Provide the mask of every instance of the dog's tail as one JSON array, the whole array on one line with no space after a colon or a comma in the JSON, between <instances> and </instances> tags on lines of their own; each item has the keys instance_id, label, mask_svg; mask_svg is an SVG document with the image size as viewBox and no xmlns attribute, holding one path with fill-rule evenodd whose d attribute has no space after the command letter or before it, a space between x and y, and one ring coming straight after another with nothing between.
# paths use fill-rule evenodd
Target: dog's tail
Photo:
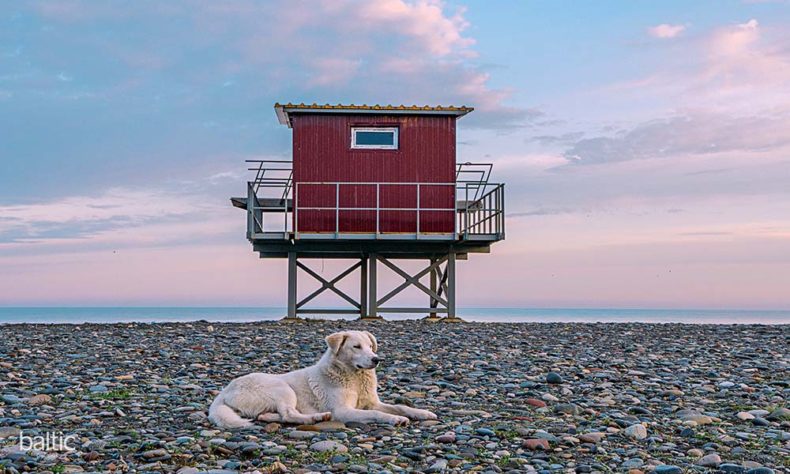
<instances>
[{"instance_id":1,"label":"dog's tail","mask_svg":"<svg viewBox=\"0 0 790 474\"><path fill-rule=\"evenodd\" d=\"M221 428L228 429L248 427L252 425L252 420L241 418L232 408L225 404L222 392L214 400L209 409L208 419Z\"/></svg>"}]
</instances>

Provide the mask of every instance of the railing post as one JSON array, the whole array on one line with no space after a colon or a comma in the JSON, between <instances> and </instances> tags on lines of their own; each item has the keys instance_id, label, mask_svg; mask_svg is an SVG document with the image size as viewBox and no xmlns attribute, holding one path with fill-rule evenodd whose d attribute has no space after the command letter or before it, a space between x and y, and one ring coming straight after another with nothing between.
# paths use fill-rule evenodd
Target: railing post
<instances>
[{"instance_id":1,"label":"railing post","mask_svg":"<svg viewBox=\"0 0 790 474\"><path fill-rule=\"evenodd\" d=\"M298 201L297 203L298 197L298 189L300 183L296 182L294 188L293 202L294 224L294 235L295 239L299 239L298 232Z\"/></svg>"},{"instance_id":2,"label":"railing post","mask_svg":"<svg viewBox=\"0 0 790 474\"><path fill-rule=\"evenodd\" d=\"M376 184L376 238L379 239L380 229L380 184L378 181Z\"/></svg>"},{"instance_id":3,"label":"railing post","mask_svg":"<svg viewBox=\"0 0 790 474\"><path fill-rule=\"evenodd\" d=\"M288 215L287 200L287 196L286 196L282 198L283 212L283 230L284 238L287 238L288 234L288 224L287 219Z\"/></svg>"},{"instance_id":4,"label":"railing post","mask_svg":"<svg viewBox=\"0 0 790 474\"><path fill-rule=\"evenodd\" d=\"M416 188L417 195L416 196L416 220L417 218L416 225L416 239L419 239L420 231L420 183L417 183Z\"/></svg>"},{"instance_id":5,"label":"railing post","mask_svg":"<svg viewBox=\"0 0 790 474\"><path fill-rule=\"evenodd\" d=\"M487 194L487 203L486 220L487 218L486 227L487 233L491 233L492 229L493 219L493 212L492 214L493 206L493 201L494 193Z\"/></svg>"},{"instance_id":6,"label":"railing post","mask_svg":"<svg viewBox=\"0 0 790 474\"><path fill-rule=\"evenodd\" d=\"M505 237L506 225L505 217L506 219L505 208L504 183L500 184L501 200L501 216L502 220L501 227L501 233L500 237L503 238Z\"/></svg>"},{"instance_id":7,"label":"railing post","mask_svg":"<svg viewBox=\"0 0 790 474\"><path fill-rule=\"evenodd\" d=\"M252 183L248 182L247 205L248 216L247 231L247 238L251 239L253 235L255 226L254 217L254 194L253 187Z\"/></svg>"},{"instance_id":8,"label":"railing post","mask_svg":"<svg viewBox=\"0 0 790 474\"><path fill-rule=\"evenodd\" d=\"M453 223L453 241L458 239L458 220L457 197L457 183L454 183L452 187L452 201Z\"/></svg>"},{"instance_id":9,"label":"railing post","mask_svg":"<svg viewBox=\"0 0 790 474\"><path fill-rule=\"evenodd\" d=\"M465 223L463 232L465 238L468 232L469 224L469 186L467 182L465 185L465 208L464 219Z\"/></svg>"},{"instance_id":10,"label":"railing post","mask_svg":"<svg viewBox=\"0 0 790 474\"><path fill-rule=\"evenodd\" d=\"M335 182L336 188L336 201L335 210L336 214L335 225L336 223L335 232L335 237L338 238L339 236L339 199L340 195L339 190L340 183L338 181L336 184Z\"/></svg>"}]
</instances>

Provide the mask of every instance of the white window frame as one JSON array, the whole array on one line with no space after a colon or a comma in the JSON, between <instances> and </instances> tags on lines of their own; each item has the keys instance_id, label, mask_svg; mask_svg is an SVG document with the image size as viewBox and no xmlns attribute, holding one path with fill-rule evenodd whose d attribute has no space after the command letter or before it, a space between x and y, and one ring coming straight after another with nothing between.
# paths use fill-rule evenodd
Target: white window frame
<instances>
[{"instance_id":1,"label":"white window frame","mask_svg":"<svg viewBox=\"0 0 790 474\"><path fill-rule=\"evenodd\" d=\"M374 149L397 150L399 143L398 135L399 135L398 127L351 127L351 149ZM364 145L356 143L356 132L393 132L393 145Z\"/></svg>"}]
</instances>

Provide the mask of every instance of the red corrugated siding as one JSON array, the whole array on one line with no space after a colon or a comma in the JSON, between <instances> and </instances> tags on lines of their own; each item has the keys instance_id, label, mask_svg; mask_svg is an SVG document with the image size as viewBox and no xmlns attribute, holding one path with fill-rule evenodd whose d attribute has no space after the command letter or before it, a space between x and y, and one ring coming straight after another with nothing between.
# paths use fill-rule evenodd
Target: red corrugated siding
<instances>
[{"instance_id":1,"label":"red corrugated siding","mask_svg":"<svg viewBox=\"0 0 790 474\"><path fill-rule=\"evenodd\" d=\"M325 115L292 115L293 133L293 166L295 183L324 182L453 183L455 179L455 116L413 116ZM299 232L335 232L335 211L303 210L302 207L335 207L335 186L309 185L299 184L297 197ZM397 126L399 130L399 150L359 150L350 148L352 126ZM380 207L405 208L416 208L416 186L406 185L381 186ZM375 187L362 185L341 185L340 190L340 207L376 207ZM414 233L417 227L415 211L381 211L379 232L397 232ZM340 232L359 232L372 233L376 231L375 211L340 211L339 218ZM420 186L421 207L454 209L452 186ZM423 211L420 220L420 232L453 232L454 212Z\"/></svg>"}]
</instances>

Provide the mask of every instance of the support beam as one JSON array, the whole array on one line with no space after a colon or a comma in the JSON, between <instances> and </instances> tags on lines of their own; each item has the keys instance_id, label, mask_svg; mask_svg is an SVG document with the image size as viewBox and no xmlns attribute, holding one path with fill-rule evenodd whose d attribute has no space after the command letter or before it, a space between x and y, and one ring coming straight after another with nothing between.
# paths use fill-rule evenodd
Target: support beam
<instances>
[{"instance_id":1,"label":"support beam","mask_svg":"<svg viewBox=\"0 0 790 474\"><path fill-rule=\"evenodd\" d=\"M377 289L377 264L378 256L374 253L369 254L369 255L369 280L368 289L369 293L368 302L368 309L367 318L378 318Z\"/></svg>"},{"instance_id":2,"label":"support beam","mask_svg":"<svg viewBox=\"0 0 790 474\"><path fill-rule=\"evenodd\" d=\"M297 315L296 311L297 307L297 257L295 252L288 252L288 300L287 313L286 318L292 320L296 319Z\"/></svg>"},{"instance_id":3,"label":"support beam","mask_svg":"<svg viewBox=\"0 0 790 474\"><path fill-rule=\"evenodd\" d=\"M447 279L447 286L446 290L447 306L448 312L447 317L450 319L456 318L456 256L455 252L450 252L448 256L447 265L445 272Z\"/></svg>"},{"instance_id":4,"label":"support beam","mask_svg":"<svg viewBox=\"0 0 790 474\"><path fill-rule=\"evenodd\" d=\"M411 285L419 289L445 306L448 304L447 301L421 283L419 280L431 270L440 264L444 259L440 259L433 263L427 268L421 271L414 276L410 275L385 258L381 258L382 263L383 263L393 271L403 277L405 282L378 301L377 304L380 305L394 296L405 288Z\"/></svg>"},{"instance_id":5,"label":"support beam","mask_svg":"<svg viewBox=\"0 0 790 474\"><path fill-rule=\"evenodd\" d=\"M360 268L360 310L359 312L360 318L365 318L368 314L368 257L361 257Z\"/></svg>"},{"instance_id":6,"label":"support beam","mask_svg":"<svg viewBox=\"0 0 790 474\"><path fill-rule=\"evenodd\" d=\"M455 282L457 254L453 252L438 256L431 256L427 267L412 275L401 268L388 258L376 253L357 255L356 261L334 278L327 279L300 261L299 253L291 250L288 254L288 313L285 320L297 320L300 314L357 314L362 319L374 320L381 319L380 313L427 313L434 321L444 315L446 320L457 320L455 300ZM384 304L408 287L417 288L429 297L429 305L425 307L395 307ZM378 261L403 278L403 282L382 297L378 298ZM347 309L335 308L318 309L306 306L324 291L331 291L349 303L351 307ZM298 301L297 282L300 269L319 282L320 287L302 299ZM352 274L358 267L360 271L359 280L359 300L353 297L338 288L337 284L346 277ZM431 281L427 287L422 281L427 275Z\"/></svg>"},{"instance_id":7,"label":"support beam","mask_svg":"<svg viewBox=\"0 0 790 474\"><path fill-rule=\"evenodd\" d=\"M438 276L439 268L432 268L430 275L430 290L433 292L437 292L437 294L441 295L441 290L437 291ZM435 309L438 304L437 300L432 297L429 297L430 308ZM431 318L436 318L438 314L434 311L430 311L429 316ZM431 268L436 259L430 258Z\"/></svg>"},{"instance_id":8,"label":"support beam","mask_svg":"<svg viewBox=\"0 0 790 474\"><path fill-rule=\"evenodd\" d=\"M327 280L311 269L297 260L296 265L321 283L321 287L306 297L297 304L297 310L326 290L332 291L356 308L360 309L360 304L356 302L353 298L335 286L340 281L354 271L361 263L361 261L356 263L331 280L332 281Z\"/></svg>"}]
</instances>

